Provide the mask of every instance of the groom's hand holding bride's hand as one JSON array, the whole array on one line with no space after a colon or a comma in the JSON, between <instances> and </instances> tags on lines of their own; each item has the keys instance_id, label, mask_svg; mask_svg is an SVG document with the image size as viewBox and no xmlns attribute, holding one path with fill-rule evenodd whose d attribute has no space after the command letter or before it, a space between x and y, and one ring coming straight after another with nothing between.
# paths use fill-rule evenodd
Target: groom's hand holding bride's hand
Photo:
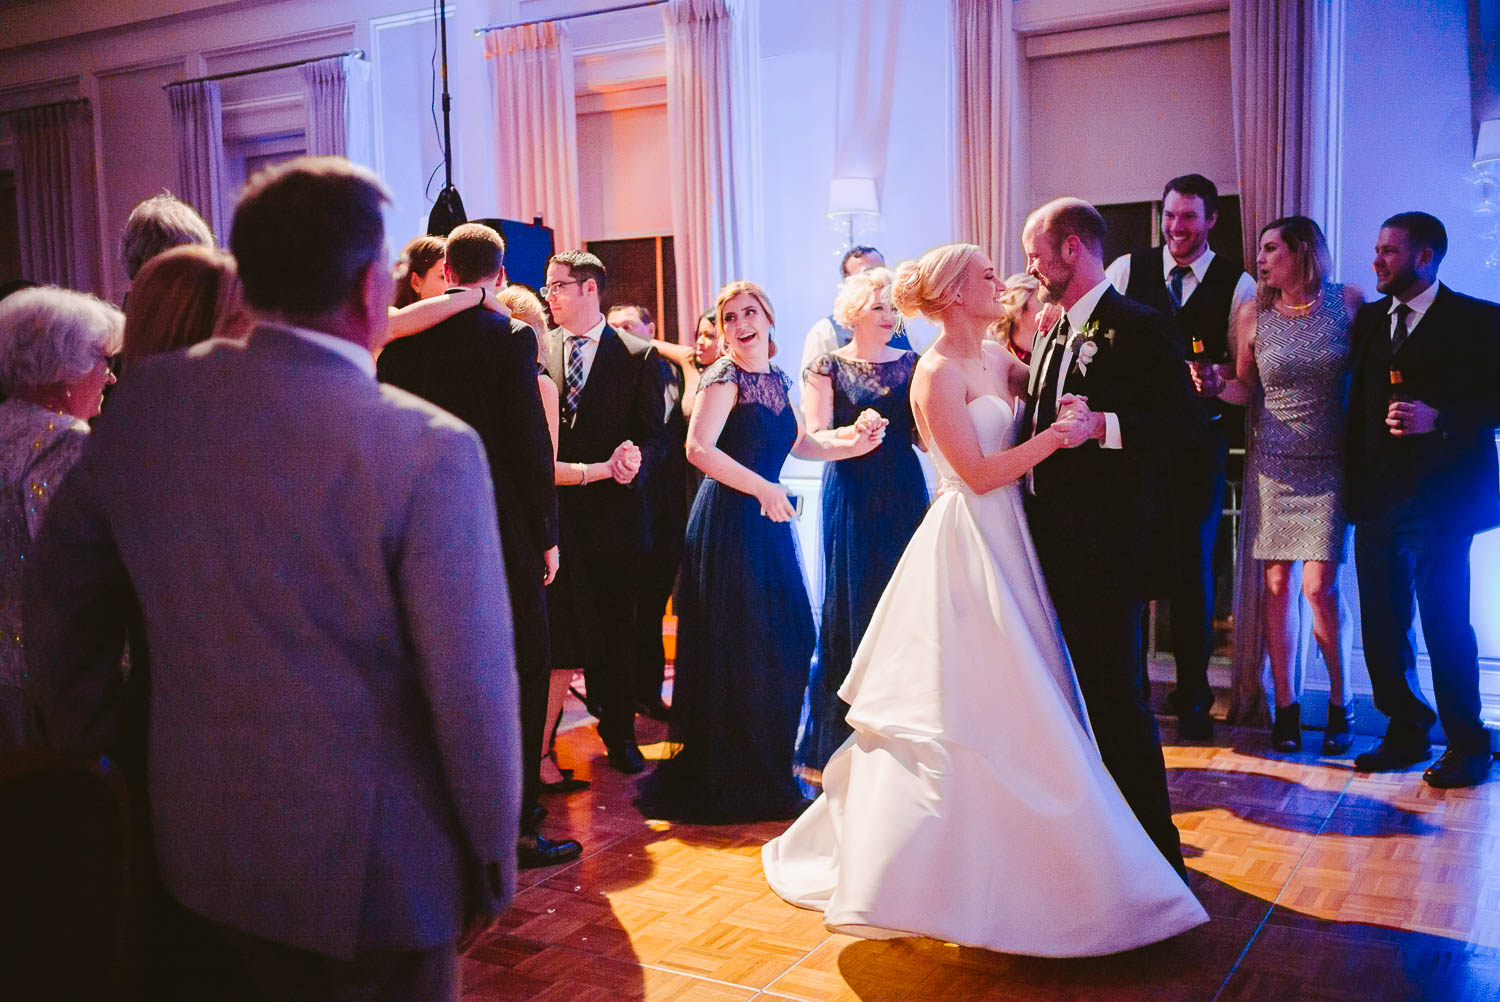
<instances>
[{"instance_id":1,"label":"groom's hand holding bride's hand","mask_svg":"<svg viewBox=\"0 0 1500 1002\"><path fill-rule=\"evenodd\" d=\"M1090 440L1104 441L1106 424L1103 413L1090 411L1086 397L1073 394L1063 394L1059 400L1058 416L1051 427L1064 426L1060 436L1061 444L1069 449Z\"/></svg>"}]
</instances>

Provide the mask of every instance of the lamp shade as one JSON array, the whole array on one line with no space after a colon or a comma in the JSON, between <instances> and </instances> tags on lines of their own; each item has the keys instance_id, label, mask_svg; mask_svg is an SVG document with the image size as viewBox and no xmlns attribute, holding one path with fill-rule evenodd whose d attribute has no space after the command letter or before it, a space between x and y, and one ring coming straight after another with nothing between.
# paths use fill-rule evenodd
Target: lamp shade
<instances>
[{"instance_id":1,"label":"lamp shade","mask_svg":"<svg viewBox=\"0 0 1500 1002\"><path fill-rule=\"evenodd\" d=\"M1482 165L1500 162L1500 119L1493 119L1481 123L1475 149L1474 166L1478 167Z\"/></svg>"},{"instance_id":2,"label":"lamp shade","mask_svg":"<svg viewBox=\"0 0 1500 1002\"><path fill-rule=\"evenodd\" d=\"M828 215L863 214L878 215L880 211L874 178L835 178L831 180L829 192Z\"/></svg>"}]
</instances>

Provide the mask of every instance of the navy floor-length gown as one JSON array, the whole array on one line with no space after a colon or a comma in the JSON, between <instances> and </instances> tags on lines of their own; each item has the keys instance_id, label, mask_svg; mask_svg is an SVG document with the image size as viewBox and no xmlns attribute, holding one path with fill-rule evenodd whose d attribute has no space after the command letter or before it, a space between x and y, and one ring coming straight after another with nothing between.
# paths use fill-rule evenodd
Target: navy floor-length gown
<instances>
[{"instance_id":1,"label":"navy floor-length gown","mask_svg":"<svg viewBox=\"0 0 1500 1002\"><path fill-rule=\"evenodd\" d=\"M792 523L774 522L761 514L758 500L707 477L701 486L690 513L679 588L677 650L670 741L681 748L641 781L636 805L650 817L706 823L783 819L795 816L806 805L793 774L793 756L806 673L814 642L814 626ZM778 367L762 373L741 370L725 357L704 372L700 389L723 381L735 384L739 395L718 437L717 448L763 477L776 481L798 433L788 394L790 381Z\"/></svg>"},{"instance_id":2,"label":"navy floor-length gown","mask_svg":"<svg viewBox=\"0 0 1500 1002\"><path fill-rule=\"evenodd\" d=\"M865 409L874 409L889 422L883 443L867 455L826 464L823 477L822 504L824 591L817 654L808 681L805 720L795 759L799 774L812 785L820 782L822 767L852 732L844 720L848 707L837 695L880 598L906 546L926 513L928 497L920 466L913 448L914 423L909 400L909 386L919 356L909 351L889 362L867 362L826 354L813 361L805 373L830 377L833 391L832 427L850 426Z\"/></svg>"}]
</instances>

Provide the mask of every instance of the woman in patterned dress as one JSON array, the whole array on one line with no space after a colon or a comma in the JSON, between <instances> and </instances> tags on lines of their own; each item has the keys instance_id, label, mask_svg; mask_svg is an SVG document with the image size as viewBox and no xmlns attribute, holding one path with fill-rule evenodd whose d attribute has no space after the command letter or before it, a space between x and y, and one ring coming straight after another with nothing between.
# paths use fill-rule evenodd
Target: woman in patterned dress
<instances>
[{"instance_id":1,"label":"woman in patterned dress","mask_svg":"<svg viewBox=\"0 0 1500 1002\"><path fill-rule=\"evenodd\" d=\"M122 348L123 317L115 307L86 294L49 286L19 290L0 304L0 389L8 396L0 406L0 553L0 691L0 756L39 740L26 709L28 680L23 651L21 588L23 563L59 483L81 456L89 432L88 421L99 413L104 387L115 381L108 360Z\"/></svg>"},{"instance_id":2,"label":"woman in patterned dress","mask_svg":"<svg viewBox=\"0 0 1500 1002\"><path fill-rule=\"evenodd\" d=\"M1223 371L1209 372L1207 389L1231 402L1252 405L1252 432L1247 475L1253 479L1258 515L1250 557L1264 562L1266 643L1272 670L1276 709L1271 741L1279 751L1300 750L1300 707L1293 689L1291 666L1298 630L1290 585L1295 564L1302 563L1302 592L1312 610L1312 629L1330 676L1329 720L1323 744L1324 754L1343 754L1352 742L1351 692L1342 654L1341 634L1344 628L1337 577L1345 552L1347 534L1343 460L1351 352L1350 317L1342 286L1326 281L1332 263L1323 233L1311 218L1292 216L1272 221L1261 230L1256 261L1259 282L1255 301L1243 305L1235 316L1233 335L1237 349L1233 380Z\"/></svg>"}]
</instances>

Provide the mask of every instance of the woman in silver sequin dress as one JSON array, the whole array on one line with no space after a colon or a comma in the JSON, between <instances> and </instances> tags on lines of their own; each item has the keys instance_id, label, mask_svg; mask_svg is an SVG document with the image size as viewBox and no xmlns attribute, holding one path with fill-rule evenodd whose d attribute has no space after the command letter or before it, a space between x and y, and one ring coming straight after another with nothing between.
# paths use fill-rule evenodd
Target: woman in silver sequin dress
<instances>
[{"instance_id":1,"label":"woman in silver sequin dress","mask_svg":"<svg viewBox=\"0 0 1500 1002\"><path fill-rule=\"evenodd\" d=\"M115 307L85 294L49 286L18 291L0 303L0 386L9 398L0 404L0 631L0 755L26 745L35 738L26 707L26 681L21 614L21 591L23 562L61 478L79 459L89 430L86 421L99 413L104 386L115 381L108 361L122 346L123 317Z\"/></svg>"},{"instance_id":2,"label":"woman in silver sequin dress","mask_svg":"<svg viewBox=\"0 0 1500 1002\"><path fill-rule=\"evenodd\" d=\"M1300 705L1292 688L1291 665L1298 630L1291 584L1295 564L1302 563L1302 591L1312 610L1313 631L1330 675L1329 722L1323 745L1325 755L1347 752L1352 739L1349 683L1342 656L1338 570L1345 557L1347 521L1345 512L1343 458L1351 352L1350 318L1342 286L1326 281L1332 262L1319 225L1307 217L1293 216L1273 221L1261 230L1256 261L1259 282L1255 301L1244 305L1235 318L1236 360L1235 379L1214 381L1227 401L1251 404L1253 429L1246 477L1253 478L1257 520L1250 556L1264 562L1266 640L1277 704L1272 739L1279 751L1300 749Z\"/></svg>"}]
</instances>

